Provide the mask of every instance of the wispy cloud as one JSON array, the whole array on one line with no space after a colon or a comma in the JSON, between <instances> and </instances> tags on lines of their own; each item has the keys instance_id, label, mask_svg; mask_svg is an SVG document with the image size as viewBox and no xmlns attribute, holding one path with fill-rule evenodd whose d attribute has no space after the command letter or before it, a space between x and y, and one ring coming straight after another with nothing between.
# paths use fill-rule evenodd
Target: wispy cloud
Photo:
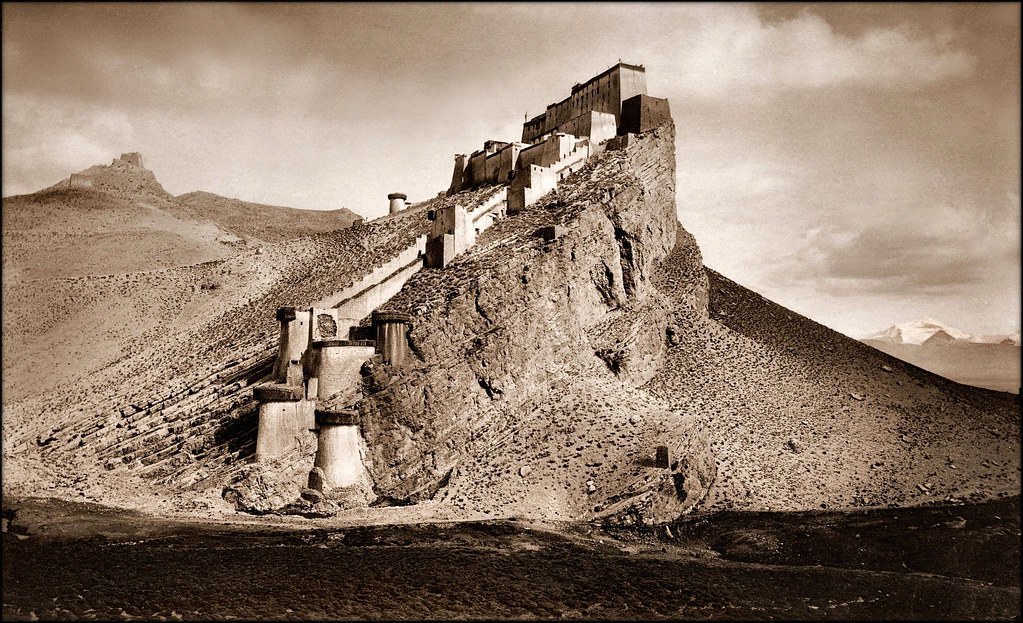
<instances>
[{"instance_id":1,"label":"wispy cloud","mask_svg":"<svg viewBox=\"0 0 1023 623\"><path fill-rule=\"evenodd\" d=\"M709 265L765 294L800 303L816 320L841 319L837 328L853 332L891 323L863 320L897 308L900 315L943 315L929 306L946 305L968 291L975 315L1018 323L1019 282L1004 266L1019 263L1019 10L1007 5L877 5L865 12L811 4L802 9L761 5L660 3L426 4L3 3L4 194L34 191L128 149L141 151L168 192L203 189L250 200L307 208L350 207L371 217L385 213L387 192L404 191L414 199L431 197L449 181L452 154L478 148L485 139L515 139L524 113L536 113L618 59L646 64L649 94L669 98L677 127L680 220L695 234ZM853 301L868 306L853 314Z\"/></svg>"},{"instance_id":2,"label":"wispy cloud","mask_svg":"<svg viewBox=\"0 0 1023 623\"><path fill-rule=\"evenodd\" d=\"M855 36L837 33L824 19L807 10L795 17L771 22L762 18L754 6L742 5L724 7L698 5L665 15L672 28L653 26L654 35L646 47L651 53L659 47L666 51L659 62L669 65L665 68L686 78L678 83L682 95L713 99L741 95L754 96L800 89L843 88L914 89L921 86L969 75L974 70L975 58L954 46L954 37L949 33L927 34L908 28L877 28Z\"/></svg>"},{"instance_id":3,"label":"wispy cloud","mask_svg":"<svg viewBox=\"0 0 1023 623\"><path fill-rule=\"evenodd\" d=\"M3 98L3 196L33 192L66 177L71 173L95 164L105 163L123 151L134 140L134 125L128 117L120 112L98 107L75 105L59 99L42 101L35 97L5 94Z\"/></svg>"},{"instance_id":4,"label":"wispy cloud","mask_svg":"<svg viewBox=\"0 0 1023 623\"><path fill-rule=\"evenodd\" d=\"M1018 196L1007 199L1016 202L1014 208L985 217L976 209L938 205L925 213L891 212L887 217L862 224L859 228L830 226L805 232L804 242L785 264L776 267L780 279L811 280L825 294L837 296L856 296L867 292L894 295L926 294L943 295L962 293L964 287L991 279L1000 280L1004 266L1019 263L1020 253Z\"/></svg>"}]
</instances>

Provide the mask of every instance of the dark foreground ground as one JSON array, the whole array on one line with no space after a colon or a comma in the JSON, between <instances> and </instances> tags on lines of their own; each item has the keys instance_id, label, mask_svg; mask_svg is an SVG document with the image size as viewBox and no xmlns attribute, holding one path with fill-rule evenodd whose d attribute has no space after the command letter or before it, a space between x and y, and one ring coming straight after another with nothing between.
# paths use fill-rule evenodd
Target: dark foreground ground
<instances>
[{"instance_id":1,"label":"dark foreground ground","mask_svg":"<svg viewBox=\"0 0 1023 623\"><path fill-rule=\"evenodd\" d=\"M4 500L3 619L289 619L516 618L625 619L697 618L716 619L1018 619L1020 614L1020 501L1017 497L985 504L853 512L720 514L643 532L607 532L593 525L545 526L515 521L350 528L280 528L167 522L95 506L54 501Z\"/></svg>"}]
</instances>

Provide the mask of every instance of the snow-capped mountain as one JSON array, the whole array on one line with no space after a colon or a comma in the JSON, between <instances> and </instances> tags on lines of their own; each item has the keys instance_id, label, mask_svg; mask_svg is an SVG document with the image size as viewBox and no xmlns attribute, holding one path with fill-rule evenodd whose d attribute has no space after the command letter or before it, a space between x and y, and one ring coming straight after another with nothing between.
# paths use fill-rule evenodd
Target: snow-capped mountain
<instances>
[{"instance_id":1,"label":"snow-capped mountain","mask_svg":"<svg viewBox=\"0 0 1023 623\"><path fill-rule=\"evenodd\" d=\"M973 336L972 341L977 343L1004 344L1021 345L1021 331L1016 331L1010 334Z\"/></svg>"},{"instance_id":2,"label":"snow-capped mountain","mask_svg":"<svg viewBox=\"0 0 1023 623\"><path fill-rule=\"evenodd\" d=\"M995 335L970 335L930 318L926 318L896 325L878 333L862 338L862 342L887 354L934 373L964 384L1000 391L1018 392L1020 385L1020 332Z\"/></svg>"},{"instance_id":3,"label":"snow-capped mountain","mask_svg":"<svg viewBox=\"0 0 1023 623\"><path fill-rule=\"evenodd\" d=\"M956 342L973 342L970 335L931 318L925 318L891 326L887 329L878 333L864 337L863 340L876 340L894 344L913 344L920 345L939 332L944 332Z\"/></svg>"}]
</instances>

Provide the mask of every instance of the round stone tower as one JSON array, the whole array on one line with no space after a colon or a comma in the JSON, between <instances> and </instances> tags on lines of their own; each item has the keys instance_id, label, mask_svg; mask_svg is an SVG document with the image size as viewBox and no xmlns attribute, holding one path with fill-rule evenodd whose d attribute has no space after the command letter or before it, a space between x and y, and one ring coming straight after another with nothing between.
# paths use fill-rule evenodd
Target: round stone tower
<instances>
[{"instance_id":1,"label":"round stone tower","mask_svg":"<svg viewBox=\"0 0 1023 623\"><path fill-rule=\"evenodd\" d=\"M392 193L388 195L389 202L389 213L392 214L396 213L404 209L407 198L407 195L403 193Z\"/></svg>"},{"instance_id":2,"label":"round stone tower","mask_svg":"<svg viewBox=\"0 0 1023 623\"><path fill-rule=\"evenodd\" d=\"M396 366L400 365L406 357L408 350L406 335L410 318L409 314L398 312L389 312L373 311L372 320L375 331L375 348L377 353L381 354L384 363Z\"/></svg>"}]
</instances>

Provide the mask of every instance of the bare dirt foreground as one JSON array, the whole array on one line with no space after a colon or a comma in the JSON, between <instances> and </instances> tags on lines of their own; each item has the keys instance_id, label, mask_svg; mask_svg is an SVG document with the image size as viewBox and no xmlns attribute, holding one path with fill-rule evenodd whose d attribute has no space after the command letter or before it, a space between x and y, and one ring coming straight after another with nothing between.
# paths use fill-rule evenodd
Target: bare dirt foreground
<instances>
[{"instance_id":1,"label":"bare dirt foreground","mask_svg":"<svg viewBox=\"0 0 1023 623\"><path fill-rule=\"evenodd\" d=\"M509 618L628 619L1012 619L1020 616L1020 498L1014 497L980 504L837 512L779 513L724 513L692 518L654 529L606 529L586 523L556 524L509 519L466 523L425 523L409 525L341 526L334 522L299 520L270 525L247 521L208 522L165 519L90 504L40 499L4 500L3 619L12 620L59 619L314 619Z\"/></svg>"}]
</instances>

